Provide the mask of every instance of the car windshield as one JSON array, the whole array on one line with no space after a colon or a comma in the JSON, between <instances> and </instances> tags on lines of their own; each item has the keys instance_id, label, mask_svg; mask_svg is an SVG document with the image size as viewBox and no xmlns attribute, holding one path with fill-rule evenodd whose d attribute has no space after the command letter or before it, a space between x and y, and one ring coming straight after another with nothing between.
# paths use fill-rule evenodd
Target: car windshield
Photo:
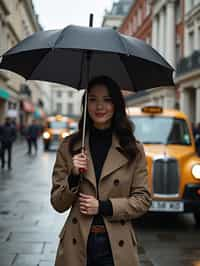
<instances>
[{"instance_id":1,"label":"car windshield","mask_svg":"<svg viewBox=\"0 0 200 266\"><path fill-rule=\"evenodd\" d=\"M191 145L191 140L189 130L186 121L182 119L179 119L170 117L148 116L133 116L129 118L134 122L135 126L135 134L136 138L145 144L168 144L187 145Z\"/></svg>"},{"instance_id":2,"label":"car windshield","mask_svg":"<svg viewBox=\"0 0 200 266\"><path fill-rule=\"evenodd\" d=\"M67 123L63 121L53 121L49 122L49 127L48 125L49 128L58 129L65 129L67 127Z\"/></svg>"}]
</instances>

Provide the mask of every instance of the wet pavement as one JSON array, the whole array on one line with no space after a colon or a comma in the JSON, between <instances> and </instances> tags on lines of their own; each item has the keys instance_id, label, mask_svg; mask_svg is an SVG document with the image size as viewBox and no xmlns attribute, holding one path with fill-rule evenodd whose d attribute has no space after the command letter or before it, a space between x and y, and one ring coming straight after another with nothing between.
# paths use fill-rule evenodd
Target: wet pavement
<instances>
[{"instance_id":1,"label":"wet pavement","mask_svg":"<svg viewBox=\"0 0 200 266\"><path fill-rule=\"evenodd\" d=\"M13 167L11 171L5 170L0 172L0 266L53 266L58 242L58 235L67 214L60 214L53 210L50 205L49 198L51 182L51 175L53 164L55 160L55 152L43 152L41 144L37 156L28 156L26 153L26 143L15 144L14 150ZM136 230L141 266L200 266L200 230L195 227L194 221L192 215L154 215L150 214L134 222L134 226Z\"/></svg>"}]
</instances>

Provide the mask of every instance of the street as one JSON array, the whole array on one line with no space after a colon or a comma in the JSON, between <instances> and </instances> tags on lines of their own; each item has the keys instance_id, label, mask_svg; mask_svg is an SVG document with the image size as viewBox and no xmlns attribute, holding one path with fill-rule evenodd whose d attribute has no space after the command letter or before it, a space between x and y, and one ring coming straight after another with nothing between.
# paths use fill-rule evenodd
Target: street
<instances>
[{"instance_id":1,"label":"street","mask_svg":"<svg viewBox=\"0 0 200 266\"><path fill-rule=\"evenodd\" d=\"M67 214L60 214L53 210L49 200L50 196L51 176L53 166L55 159L55 151L43 152L42 142L40 144L37 156L30 156L26 155L27 149L25 142L15 144L13 151L13 169L10 171L4 170L0 170L0 266L53 266L58 242L58 235ZM200 266L200 230L195 227L192 215L156 215L150 214L134 222L138 244L141 266Z\"/></svg>"}]
</instances>

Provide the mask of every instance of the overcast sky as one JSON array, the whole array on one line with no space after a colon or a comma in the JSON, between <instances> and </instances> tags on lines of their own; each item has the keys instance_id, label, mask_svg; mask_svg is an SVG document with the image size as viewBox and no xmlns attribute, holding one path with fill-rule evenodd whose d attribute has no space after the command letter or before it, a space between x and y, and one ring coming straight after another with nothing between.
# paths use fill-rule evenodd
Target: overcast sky
<instances>
[{"instance_id":1,"label":"overcast sky","mask_svg":"<svg viewBox=\"0 0 200 266\"><path fill-rule=\"evenodd\" d=\"M50 29L57 29L62 28L70 24L72 24L84 26L88 26L89 22L89 14L92 13L94 14L93 26L97 27L101 25L105 9L109 10L112 6L113 0L33 0L34 7L36 12L39 16L39 21L45 30Z\"/></svg>"}]
</instances>

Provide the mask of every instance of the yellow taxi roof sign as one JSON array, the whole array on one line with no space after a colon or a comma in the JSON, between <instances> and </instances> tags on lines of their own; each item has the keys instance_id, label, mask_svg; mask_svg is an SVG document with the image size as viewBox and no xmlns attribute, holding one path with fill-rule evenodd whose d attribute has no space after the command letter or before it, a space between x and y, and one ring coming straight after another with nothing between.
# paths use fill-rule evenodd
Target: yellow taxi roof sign
<instances>
[{"instance_id":1,"label":"yellow taxi roof sign","mask_svg":"<svg viewBox=\"0 0 200 266\"><path fill-rule=\"evenodd\" d=\"M159 106L145 106L141 108L141 111L145 113L156 114L154 113L158 114L156 113L162 113L163 112L163 108Z\"/></svg>"}]
</instances>

